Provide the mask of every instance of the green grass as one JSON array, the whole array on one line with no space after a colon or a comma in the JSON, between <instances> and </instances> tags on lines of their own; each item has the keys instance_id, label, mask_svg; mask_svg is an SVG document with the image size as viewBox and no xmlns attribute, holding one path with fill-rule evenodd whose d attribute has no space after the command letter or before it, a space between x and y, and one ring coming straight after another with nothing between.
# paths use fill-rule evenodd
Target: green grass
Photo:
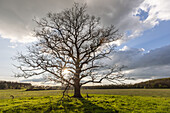
<instances>
[{"instance_id":1,"label":"green grass","mask_svg":"<svg viewBox=\"0 0 170 113\"><path fill-rule=\"evenodd\" d=\"M34 91L30 91L20 90L16 90L10 89L12 90L0 90L0 99L10 99L11 98L10 95L12 95L16 98L27 97L32 97L47 96L54 96L60 94L61 94L62 91L60 90L48 90Z\"/></svg>"},{"instance_id":2,"label":"green grass","mask_svg":"<svg viewBox=\"0 0 170 113\"><path fill-rule=\"evenodd\" d=\"M113 89L109 89L104 90L84 90L81 92L85 93L89 92L90 98L86 98L84 93L83 96L85 97L82 99L69 98L65 98L63 101L59 101L61 97L61 90L36 91L13 90L0 90L0 113L50 113L48 112L55 113L75 113L73 112L82 113L112 113L110 112L117 113L119 112L122 113L170 113L170 89ZM15 96L15 99L10 99L11 94ZM90 94L90 93L94 93L95 94Z\"/></svg>"},{"instance_id":3,"label":"green grass","mask_svg":"<svg viewBox=\"0 0 170 113\"><path fill-rule=\"evenodd\" d=\"M122 95L137 96L151 96L166 97L170 97L170 89L89 89L91 90L86 90L82 91L83 93L96 94L107 94L111 95L109 94L114 95Z\"/></svg>"}]
</instances>

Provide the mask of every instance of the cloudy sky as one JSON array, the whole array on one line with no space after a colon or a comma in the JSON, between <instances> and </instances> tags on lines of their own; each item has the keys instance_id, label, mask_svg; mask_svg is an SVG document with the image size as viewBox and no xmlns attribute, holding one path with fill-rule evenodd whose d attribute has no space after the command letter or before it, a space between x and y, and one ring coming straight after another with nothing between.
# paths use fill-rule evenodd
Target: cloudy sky
<instances>
[{"instance_id":1,"label":"cloudy sky","mask_svg":"<svg viewBox=\"0 0 170 113\"><path fill-rule=\"evenodd\" d=\"M44 17L48 12L59 12L66 8L68 8L72 6L74 2L86 3L88 7L87 11L89 14L101 17L102 24L106 26L111 24L115 25L124 36L124 37L121 41L117 42L118 46L116 49L119 50L111 55L112 61L110 62L111 64L126 65L127 67L125 73L129 76L131 76L139 80L153 79L157 78L170 77L170 6L170 0L103 0L40 0L0 0L0 80L4 80L23 81L23 79L14 78L12 73L18 71L11 65L17 63L10 58L16 55L17 51L25 51L25 46L36 40L32 35L32 31L36 26L32 19ZM39 82L39 80L35 79L34 82Z\"/></svg>"}]
</instances>

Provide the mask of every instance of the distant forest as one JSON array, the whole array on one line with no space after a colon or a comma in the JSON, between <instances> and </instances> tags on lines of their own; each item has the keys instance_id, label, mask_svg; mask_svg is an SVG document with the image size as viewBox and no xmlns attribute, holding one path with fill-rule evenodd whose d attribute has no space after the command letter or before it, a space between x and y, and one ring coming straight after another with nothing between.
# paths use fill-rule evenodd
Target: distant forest
<instances>
[{"instance_id":1,"label":"distant forest","mask_svg":"<svg viewBox=\"0 0 170 113\"><path fill-rule=\"evenodd\" d=\"M18 89L27 88L31 88L32 87L31 83L22 83L14 82L4 81L0 81L0 89Z\"/></svg>"},{"instance_id":2,"label":"distant forest","mask_svg":"<svg viewBox=\"0 0 170 113\"><path fill-rule=\"evenodd\" d=\"M170 88L170 78L164 78L160 79L150 80L148 81L134 84L130 84L116 85L105 85L91 86L85 86L82 88L89 89L123 89L138 88Z\"/></svg>"},{"instance_id":3,"label":"distant forest","mask_svg":"<svg viewBox=\"0 0 170 113\"><path fill-rule=\"evenodd\" d=\"M170 88L170 78L164 78L160 79L150 80L149 81L133 84L116 85L104 85L88 86L84 86L81 88L86 89L122 89L139 88ZM27 91L38 90L59 90L64 89L64 87L56 86L32 86L31 83L20 83L14 82L0 81L0 89L26 89ZM72 89L71 87L70 89Z\"/></svg>"}]
</instances>

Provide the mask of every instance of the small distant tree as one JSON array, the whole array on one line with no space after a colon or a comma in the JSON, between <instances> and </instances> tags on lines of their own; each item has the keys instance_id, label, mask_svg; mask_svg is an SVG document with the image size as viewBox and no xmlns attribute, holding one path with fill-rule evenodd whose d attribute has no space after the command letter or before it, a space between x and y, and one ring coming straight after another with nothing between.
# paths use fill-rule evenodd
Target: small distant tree
<instances>
[{"instance_id":1,"label":"small distant tree","mask_svg":"<svg viewBox=\"0 0 170 113\"><path fill-rule=\"evenodd\" d=\"M35 75L48 74L48 79L62 84L66 84L70 85L74 87L74 97L80 98L82 97L80 91L81 86L88 83L100 83L104 80L107 80L113 82L122 78L124 76L120 72L122 68L115 65L111 67L107 65L104 65L104 61L108 56L115 48L114 42L121 38L121 36L116 28L112 25L108 27L103 27L100 23L100 18L97 18L86 13L86 5L80 5L75 3L73 7L69 9L65 9L65 10L59 13L48 13L46 17L39 20L35 20L38 26L34 33L37 38L39 40L28 47L28 54L22 55L24 54L18 54L16 57L20 64L18 68L23 72L16 75L18 77L25 77L27 78Z\"/></svg>"}]
</instances>

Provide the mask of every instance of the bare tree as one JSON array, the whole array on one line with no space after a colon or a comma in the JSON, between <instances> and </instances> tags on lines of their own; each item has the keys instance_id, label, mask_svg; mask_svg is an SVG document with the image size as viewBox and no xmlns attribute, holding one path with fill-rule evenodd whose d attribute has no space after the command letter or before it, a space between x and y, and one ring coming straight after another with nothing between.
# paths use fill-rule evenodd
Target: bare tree
<instances>
[{"instance_id":1,"label":"bare tree","mask_svg":"<svg viewBox=\"0 0 170 113\"><path fill-rule=\"evenodd\" d=\"M112 25L108 27L103 27L100 23L100 18L97 18L86 13L86 5L80 5L75 3L73 7L69 9L66 9L60 13L48 13L46 17L39 20L35 20L38 26L35 31L38 41L34 43L28 47L28 54L22 55L24 54L17 54L17 60L21 63L17 67L23 72L16 75L16 76L21 77L30 77L35 75L39 75L43 74L48 75L48 79L57 82L64 84L68 84L74 87L74 97L80 98L82 97L80 91L81 86L90 82L95 83L100 83L104 80L112 81L121 79L124 76L120 73L121 69L117 66L109 67L111 66L104 65L104 61L113 50L115 47L112 43L121 38L121 36L116 28Z\"/></svg>"}]
</instances>

